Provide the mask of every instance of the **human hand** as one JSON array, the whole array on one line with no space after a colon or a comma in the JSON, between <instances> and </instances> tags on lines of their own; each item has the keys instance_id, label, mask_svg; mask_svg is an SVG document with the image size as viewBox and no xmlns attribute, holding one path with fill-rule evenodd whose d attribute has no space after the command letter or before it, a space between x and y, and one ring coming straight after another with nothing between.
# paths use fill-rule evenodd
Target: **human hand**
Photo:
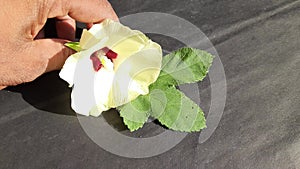
<instances>
[{"instance_id":1,"label":"human hand","mask_svg":"<svg viewBox=\"0 0 300 169\"><path fill-rule=\"evenodd\" d=\"M3 26L0 30L0 86L0 90L5 86L10 86L32 81L44 73L55 70L60 69L67 57L74 53L72 50L64 46L64 43L74 40L75 36L75 20L86 23L90 27L94 23L98 23L107 18L118 20L117 16L107 0L34 0L26 1L22 0L12 1L8 1L0 0L2 4L0 17L0 21ZM41 31L48 18L56 18L56 27L58 38L56 39L43 39Z\"/></svg>"}]
</instances>

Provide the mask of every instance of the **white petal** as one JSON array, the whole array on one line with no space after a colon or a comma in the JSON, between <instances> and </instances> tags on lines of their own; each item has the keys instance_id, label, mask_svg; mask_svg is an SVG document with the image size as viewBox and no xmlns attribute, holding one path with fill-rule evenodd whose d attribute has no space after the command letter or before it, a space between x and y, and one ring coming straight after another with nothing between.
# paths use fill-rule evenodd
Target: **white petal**
<instances>
[{"instance_id":1,"label":"white petal","mask_svg":"<svg viewBox=\"0 0 300 169\"><path fill-rule=\"evenodd\" d=\"M94 87L93 89L95 72L92 65L92 61L90 59L90 55L99 49L103 47L108 38L103 38L102 40L97 42L94 46L87 50L82 51L70 56L66 61L59 75L63 79L68 82L70 86L74 86L71 95L71 106L73 110L79 114L85 115L89 115L89 111L96 105L96 101L94 97Z\"/></svg>"},{"instance_id":2,"label":"white petal","mask_svg":"<svg viewBox=\"0 0 300 169\"><path fill-rule=\"evenodd\" d=\"M66 60L64 65L62 69L59 74L60 78L64 80L69 83L69 86L72 87L74 83L73 80L74 82L75 71L78 60L79 56L80 58L80 53L76 53L68 57L68 59Z\"/></svg>"},{"instance_id":3,"label":"white petal","mask_svg":"<svg viewBox=\"0 0 300 169\"><path fill-rule=\"evenodd\" d=\"M97 43L101 40L106 37L108 37L104 30L103 32L102 30L103 28L103 24L96 24L88 31L85 29L83 30L82 35L80 39L80 47L83 49L88 49L95 45Z\"/></svg>"},{"instance_id":4,"label":"white petal","mask_svg":"<svg viewBox=\"0 0 300 169\"><path fill-rule=\"evenodd\" d=\"M74 82L75 71L77 67L77 63L82 59L85 58L83 57L89 58L92 53L101 48L105 46L103 45L107 42L108 38L109 37L106 37L101 40L97 41L97 42L94 46L87 50L84 50L80 52L74 54L68 57L64 64L64 65L59 74L60 78L68 82L70 87L73 86Z\"/></svg>"},{"instance_id":5,"label":"white petal","mask_svg":"<svg viewBox=\"0 0 300 169\"><path fill-rule=\"evenodd\" d=\"M160 50L157 50L157 48L148 48L150 49L140 51L129 57L125 60L123 62L116 71L112 90L110 94L110 100L111 98L110 107L117 107L126 103L136 98L142 94L144 95L148 93L148 87L151 83L155 82L160 72L161 60L161 55Z\"/></svg>"},{"instance_id":6,"label":"white petal","mask_svg":"<svg viewBox=\"0 0 300 169\"><path fill-rule=\"evenodd\" d=\"M93 69L91 60L87 57L84 57L78 61L76 67L74 80L74 84L71 96L71 106L74 111L80 114L88 116L90 111L95 104L96 106L96 102L94 98L94 88L93 88L95 72Z\"/></svg>"},{"instance_id":7,"label":"white petal","mask_svg":"<svg viewBox=\"0 0 300 169\"><path fill-rule=\"evenodd\" d=\"M114 66L115 65L111 62L110 58L109 60L106 56L102 56L101 55L100 60L105 69L111 72L113 72Z\"/></svg>"},{"instance_id":8,"label":"white petal","mask_svg":"<svg viewBox=\"0 0 300 169\"><path fill-rule=\"evenodd\" d=\"M99 116L102 112L107 110L111 108L108 104L109 100L109 93L111 89L113 80L114 78L114 73L113 71L109 71L106 69L101 68L95 75L94 80L94 99L96 103L96 104L93 106L98 105L92 109L90 113L91 115L95 116Z\"/></svg>"}]
</instances>

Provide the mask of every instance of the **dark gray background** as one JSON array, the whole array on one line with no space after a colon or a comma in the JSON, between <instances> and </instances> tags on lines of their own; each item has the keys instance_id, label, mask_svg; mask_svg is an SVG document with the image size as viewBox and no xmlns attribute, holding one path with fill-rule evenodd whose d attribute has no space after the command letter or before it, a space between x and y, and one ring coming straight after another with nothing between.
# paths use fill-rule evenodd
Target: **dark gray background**
<instances>
[{"instance_id":1,"label":"dark gray background","mask_svg":"<svg viewBox=\"0 0 300 169\"><path fill-rule=\"evenodd\" d=\"M113 0L111 3L120 17L139 12L162 12L176 15L185 19L196 25L208 36L215 46L223 63L227 80L227 102L220 124L210 139L202 144L198 144L199 133L189 134L182 142L166 153L154 157L142 159L131 159L117 156L107 152L91 141L82 129L74 113L70 108L70 90L65 82L59 79L56 72L48 74L31 83L9 88L0 92L0 168L22 169L61 168L71 169L76 168L138 168L149 169L153 168L172 169L182 168L193 169L300 169L300 88L299 72L300 68L300 1L284 0L223 0L174 0L170 1L162 0L143 1L139 0ZM162 131L161 125L147 124L145 128L131 135L145 137ZM173 50L182 45L169 38L152 35L153 39L159 42L165 49ZM208 89L201 93L201 105L205 111L209 108L209 83L206 79L199 89ZM130 135L121 124L116 114L105 114L106 118L111 125L125 134Z\"/></svg>"}]
</instances>

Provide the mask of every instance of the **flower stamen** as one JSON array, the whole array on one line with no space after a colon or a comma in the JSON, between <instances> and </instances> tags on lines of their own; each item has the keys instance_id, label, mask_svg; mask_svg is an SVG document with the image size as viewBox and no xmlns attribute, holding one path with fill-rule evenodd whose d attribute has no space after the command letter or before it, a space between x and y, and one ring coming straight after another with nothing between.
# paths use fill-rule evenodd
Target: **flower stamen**
<instances>
[{"instance_id":1,"label":"flower stamen","mask_svg":"<svg viewBox=\"0 0 300 169\"><path fill-rule=\"evenodd\" d=\"M110 60L115 59L116 59L118 55L118 54L107 47L105 47L100 50L102 51L106 54L103 54L108 57L106 58L112 59Z\"/></svg>"},{"instance_id":2,"label":"flower stamen","mask_svg":"<svg viewBox=\"0 0 300 169\"><path fill-rule=\"evenodd\" d=\"M96 52L94 53L90 56L90 58L92 61L94 70L97 72L100 70L103 65L102 64L99 58L98 58L96 53L98 52Z\"/></svg>"},{"instance_id":3,"label":"flower stamen","mask_svg":"<svg viewBox=\"0 0 300 169\"><path fill-rule=\"evenodd\" d=\"M90 57L90 58L92 61L94 70L97 72L103 67L110 71L113 71L113 59L116 59L118 55L118 54L107 47L105 47L93 53Z\"/></svg>"}]
</instances>

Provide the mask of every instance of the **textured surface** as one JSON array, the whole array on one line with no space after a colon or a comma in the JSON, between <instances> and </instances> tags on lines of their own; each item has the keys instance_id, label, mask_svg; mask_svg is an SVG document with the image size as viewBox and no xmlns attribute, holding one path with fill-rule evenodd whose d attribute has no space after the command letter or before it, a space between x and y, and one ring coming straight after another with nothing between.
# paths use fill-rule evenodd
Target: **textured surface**
<instances>
[{"instance_id":1,"label":"textured surface","mask_svg":"<svg viewBox=\"0 0 300 169\"><path fill-rule=\"evenodd\" d=\"M45 75L32 83L7 89L0 92L0 168L17 169L63 168L67 169L80 168L137 168L150 169L154 168L171 169L203 169L300 169L300 74L300 0L248 0L223 1L209 0L176 0L170 1L164 0L142 1L134 0L120 1L111 1L119 16L123 16L140 12L163 12L173 14L186 19L200 28L211 39L217 50L225 70L227 81L227 98L225 110L219 125L211 138L204 143L198 144L199 133L188 134L180 143L170 150L160 155L154 157L138 159L125 158L110 153L104 150L92 141L84 132L70 107L70 90L64 82L58 79L57 72ZM131 135L137 137L147 137L162 132L162 128L154 123ZM209 109L209 82L204 80L201 104L204 110ZM125 134L130 135L124 128L117 117L110 114L105 114L107 121ZM176 45L181 46L166 37L153 36L166 48L173 49Z\"/></svg>"}]
</instances>

